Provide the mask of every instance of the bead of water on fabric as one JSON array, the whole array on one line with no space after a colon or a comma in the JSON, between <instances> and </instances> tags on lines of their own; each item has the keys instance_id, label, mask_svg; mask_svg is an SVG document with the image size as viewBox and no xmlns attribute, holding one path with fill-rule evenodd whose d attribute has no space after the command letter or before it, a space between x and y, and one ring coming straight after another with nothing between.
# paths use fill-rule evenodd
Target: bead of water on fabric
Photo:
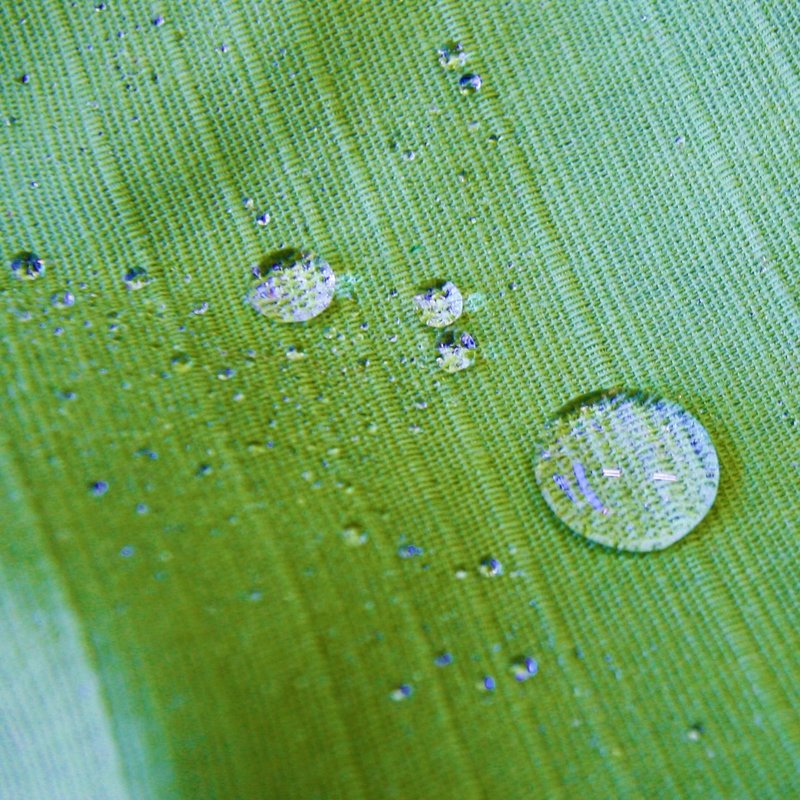
<instances>
[{"instance_id":1,"label":"bead of water on fabric","mask_svg":"<svg viewBox=\"0 0 800 800\"><path fill-rule=\"evenodd\" d=\"M719 461L707 430L687 411L675 403L634 391L613 390L584 397L567 405L547 423L535 470L536 480L547 504L566 525L589 540L614 548L642 552L663 549L689 533L701 521L713 504L719 480Z\"/></svg>"},{"instance_id":2,"label":"bead of water on fabric","mask_svg":"<svg viewBox=\"0 0 800 800\"><path fill-rule=\"evenodd\" d=\"M137 266L126 271L123 275L123 280L128 289L134 291L144 288L149 282L149 278L147 270L143 267Z\"/></svg>"},{"instance_id":3,"label":"bead of water on fabric","mask_svg":"<svg viewBox=\"0 0 800 800\"><path fill-rule=\"evenodd\" d=\"M522 656L512 661L510 669L514 678L519 682L524 682L538 674L539 668L537 660L530 656Z\"/></svg>"},{"instance_id":4,"label":"bead of water on fabric","mask_svg":"<svg viewBox=\"0 0 800 800\"><path fill-rule=\"evenodd\" d=\"M257 311L269 318L281 322L304 322L321 314L333 301L336 279L333 271L327 261L311 254L304 254L300 258L292 260L279 260L267 267L262 276L259 267L258 276L266 278L250 290L247 296L248 303Z\"/></svg>"},{"instance_id":5,"label":"bead of water on fabric","mask_svg":"<svg viewBox=\"0 0 800 800\"><path fill-rule=\"evenodd\" d=\"M452 42L437 50L437 56L439 64L446 69L455 69L463 67L468 61L469 55L465 50L463 44L459 42Z\"/></svg>"},{"instance_id":6,"label":"bead of water on fabric","mask_svg":"<svg viewBox=\"0 0 800 800\"><path fill-rule=\"evenodd\" d=\"M45 272L45 265L43 260L32 251L24 251L16 255L10 262L10 267L12 275L17 279L31 281L42 277Z\"/></svg>"},{"instance_id":7,"label":"bead of water on fabric","mask_svg":"<svg viewBox=\"0 0 800 800\"><path fill-rule=\"evenodd\" d=\"M459 89L464 94L473 94L478 92L482 88L483 81L480 75L472 73L468 73L459 78Z\"/></svg>"},{"instance_id":8,"label":"bead of water on fabric","mask_svg":"<svg viewBox=\"0 0 800 800\"><path fill-rule=\"evenodd\" d=\"M349 547L360 547L366 544L368 540L368 533L357 523L350 523L340 532L340 536L344 543Z\"/></svg>"},{"instance_id":9,"label":"bead of water on fabric","mask_svg":"<svg viewBox=\"0 0 800 800\"><path fill-rule=\"evenodd\" d=\"M390 694L390 699L396 702L399 702L408 699L413 693L413 687L409 684L404 683L395 688Z\"/></svg>"},{"instance_id":10,"label":"bead of water on fabric","mask_svg":"<svg viewBox=\"0 0 800 800\"><path fill-rule=\"evenodd\" d=\"M451 325L460 317L463 311L463 295L457 286L451 281L447 281L440 286L430 288L425 291L414 296L413 300L419 311L422 321L427 325L432 327L441 328Z\"/></svg>"},{"instance_id":11,"label":"bead of water on fabric","mask_svg":"<svg viewBox=\"0 0 800 800\"><path fill-rule=\"evenodd\" d=\"M100 497L106 494L109 490L109 482L102 480L97 481L93 482L89 485L89 490L92 495L96 497Z\"/></svg>"},{"instance_id":12,"label":"bead of water on fabric","mask_svg":"<svg viewBox=\"0 0 800 800\"><path fill-rule=\"evenodd\" d=\"M503 565L498 559L490 557L482 560L479 565L478 570L479 574L485 577L500 577L503 573Z\"/></svg>"}]
</instances>

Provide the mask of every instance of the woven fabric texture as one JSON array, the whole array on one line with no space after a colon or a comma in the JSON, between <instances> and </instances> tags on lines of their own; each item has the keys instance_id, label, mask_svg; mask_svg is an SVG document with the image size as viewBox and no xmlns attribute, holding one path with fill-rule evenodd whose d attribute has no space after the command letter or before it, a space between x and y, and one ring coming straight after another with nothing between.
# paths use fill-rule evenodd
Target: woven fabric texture
<instances>
[{"instance_id":1,"label":"woven fabric texture","mask_svg":"<svg viewBox=\"0 0 800 800\"><path fill-rule=\"evenodd\" d=\"M22 250L44 259L45 275L27 282L0 274L3 405L0 476L3 493L0 797L19 799L457 798L783 798L800 795L797 604L800 460L798 448L800 15L792 2L433 2L82 1L8 4L0 18L0 236L5 266ZM722 468L717 502L697 530L662 553L625 555L592 545L571 533L546 507L534 480L535 445L547 416L575 397L612 385L644 390L680 403L710 431ZM285 325L257 314L245 301L254 266L286 246L311 251L328 260L337 277L334 303L315 320ZM460 324L478 342L476 364L454 375L437 368L437 331L422 324L411 298L426 287L449 279L468 299ZM442 68L436 50L458 41L470 56L462 70ZM510 666L522 656L537 659L539 674L519 683ZM465 71L482 76L481 91L462 95L457 84ZM147 270L148 285L131 290L122 278L135 267ZM487 557L502 562L502 575L479 574Z\"/></svg>"}]
</instances>

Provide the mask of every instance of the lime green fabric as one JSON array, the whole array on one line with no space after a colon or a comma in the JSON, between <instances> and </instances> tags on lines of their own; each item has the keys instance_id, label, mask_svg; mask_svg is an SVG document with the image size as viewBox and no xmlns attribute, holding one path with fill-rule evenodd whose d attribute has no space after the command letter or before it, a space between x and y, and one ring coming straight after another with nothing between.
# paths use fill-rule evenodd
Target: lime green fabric
<instances>
[{"instance_id":1,"label":"lime green fabric","mask_svg":"<svg viewBox=\"0 0 800 800\"><path fill-rule=\"evenodd\" d=\"M800 14L789 2L497 3L120 2L18 3L1 14L0 234L5 262L27 249L45 259L46 274L30 283L0 275L4 434L0 455L3 495L0 796L30 800L59 798L778 798L800 794L797 675L798 437L798 132ZM681 403L708 428L723 472L716 504L698 529L664 552L636 555L611 552L573 536L549 511L535 485L531 459L545 417L576 396L614 384L640 388ZM337 273L337 298L319 318L293 327L262 318L244 302L254 264L287 245L320 253ZM478 342L477 364L452 376L436 368L437 332L423 325L411 298L434 281L452 280L468 298L463 326ZM458 92L459 73L439 66L436 48L462 41L483 88L468 97ZM539 674L520 684L509 669L519 655L538 659ZM134 266L147 268L150 284L130 292L121 277ZM498 558L504 573L488 579L477 572L482 558ZM49 299L69 289L76 303L59 309ZM411 543L425 552L403 560L397 548ZM411 696L393 702L391 693L407 683Z\"/></svg>"}]
</instances>

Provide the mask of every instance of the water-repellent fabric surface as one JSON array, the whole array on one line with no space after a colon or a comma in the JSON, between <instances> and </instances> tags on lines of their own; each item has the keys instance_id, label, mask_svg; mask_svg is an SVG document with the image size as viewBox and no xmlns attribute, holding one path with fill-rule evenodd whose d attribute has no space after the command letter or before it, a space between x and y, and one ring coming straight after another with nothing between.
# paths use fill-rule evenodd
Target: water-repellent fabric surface
<instances>
[{"instance_id":1,"label":"water-repellent fabric surface","mask_svg":"<svg viewBox=\"0 0 800 800\"><path fill-rule=\"evenodd\" d=\"M800 15L793 2L312 2L306 1L5 3L0 20L0 300L3 532L0 548L0 796L14 800L214 800L270 798L785 798L800 794L797 601L800 466L799 349ZM581 395L616 386L664 398L685 408L708 431L720 461L719 491L709 514L687 537L657 553L623 553L585 541L555 517L536 486L535 462L544 424L554 412ZM245 298L278 252L289 248L319 256L337 276L332 303L313 319L284 323L254 309ZM464 312L449 330L424 325L413 296L448 280L461 290ZM448 373L438 344L474 340L468 368Z\"/></svg>"}]
</instances>

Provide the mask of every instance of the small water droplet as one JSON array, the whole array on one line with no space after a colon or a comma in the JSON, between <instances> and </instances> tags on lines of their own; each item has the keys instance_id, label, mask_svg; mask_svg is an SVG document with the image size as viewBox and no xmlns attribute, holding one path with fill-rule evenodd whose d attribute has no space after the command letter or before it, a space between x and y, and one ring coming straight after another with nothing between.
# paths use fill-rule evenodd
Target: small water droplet
<instances>
[{"instance_id":1,"label":"small water droplet","mask_svg":"<svg viewBox=\"0 0 800 800\"><path fill-rule=\"evenodd\" d=\"M298 349L294 345L287 348L285 354L286 358L291 361L297 361L306 358L306 353Z\"/></svg>"},{"instance_id":2,"label":"small water droplet","mask_svg":"<svg viewBox=\"0 0 800 800\"><path fill-rule=\"evenodd\" d=\"M471 73L467 73L459 79L459 88L462 94L472 94L476 93L481 89L483 81L480 75Z\"/></svg>"},{"instance_id":3,"label":"small water droplet","mask_svg":"<svg viewBox=\"0 0 800 800\"><path fill-rule=\"evenodd\" d=\"M314 318L325 310L333 299L335 287L335 276L329 264L324 260L310 254L303 254L299 259L291 261L279 261L269 266L265 271L266 280L253 287L248 294L247 301L257 311L272 319L282 322L301 322Z\"/></svg>"},{"instance_id":4,"label":"small water droplet","mask_svg":"<svg viewBox=\"0 0 800 800\"><path fill-rule=\"evenodd\" d=\"M128 289L133 291L143 289L149 282L149 277L146 269L142 267L133 267L123 274L123 280Z\"/></svg>"},{"instance_id":5,"label":"small water droplet","mask_svg":"<svg viewBox=\"0 0 800 800\"><path fill-rule=\"evenodd\" d=\"M695 723L689 727L686 734L686 738L690 741L696 742L699 741L704 733L704 726L700 723Z\"/></svg>"},{"instance_id":6,"label":"small water droplet","mask_svg":"<svg viewBox=\"0 0 800 800\"><path fill-rule=\"evenodd\" d=\"M477 685L478 689L485 692L490 692L496 690L496 682L494 678L489 675L484 675L480 680Z\"/></svg>"},{"instance_id":7,"label":"small water droplet","mask_svg":"<svg viewBox=\"0 0 800 800\"><path fill-rule=\"evenodd\" d=\"M674 142L675 146L681 148L685 146L685 140L684 136L680 135L677 135L674 140Z\"/></svg>"},{"instance_id":8,"label":"small water droplet","mask_svg":"<svg viewBox=\"0 0 800 800\"><path fill-rule=\"evenodd\" d=\"M213 471L213 467L209 464L201 464L196 471L196 475L199 477L204 477L210 475Z\"/></svg>"},{"instance_id":9,"label":"small water droplet","mask_svg":"<svg viewBox=\"0 0 800 800\"><path fill-rule=\"evenodd\" d=\"M719 463L712 441L703 426L678 404L637 392L613 390L592 394L566 405L546 426L546 440L536 462L536 480L548 505L568 527L592 541L623 550L648 551L663 549L688 534L703 519L715 500L719 478Z\"/></svg>"},{"instance_id":10,"label":"small water droplet","mask_svg":"<svg viewBox=\"0 0 800 800\"><path fill-rule=\"evenodd\" d=\"M423 554L423 549L414 545L403 545L398 550L398 555L400 558L407 559L413 558Z\"/></svg>"},{"instance_id":11,"label":"small water droplet","mask_svg":"<svg viewBox=\"0 0 800 800\"><path fill-rule=\"evenodd\" d=\"M236 375L236 370L232 368L228 367L220 370L217 374L217 378L222 381L226 381L230 379Z\"/></svg>"},{"instance_id":12,"label":"small water droplet","mask_svg":"<svg viewBox=\"0 0 800 800\"><path fill-rule=\"evenodd\" d=\"M125 558L129 558L133 556L135 551L133 546L127 545L121 548L120 552L120 556Z\"/></svg>"},{"instance_id":13,"label":"small water droplet","mask_svg":"<svg viewBox=\"0 0 800 800\"><path fill-rule=\"evenodd\" d=\"M105 495L109 491L109 486L108 482L100 480L102 481L97 481L90 484L89 489L91 494L97 497Z\"/></svg>"},{"instance_id":14,"label":"small water droplet","mask_svg":"<svg viewBox=\"0 0 800 800\"><path fill-rule=\"evenodd\" d=\"M407 161L413 161L416 157L415 151L411 150L407 150L402 153L402 158Z\"/></svg>"},{"instance_id":15,"label":"small water droplet","mask_svg":"<svg viewBox=\"0 0 800 800\"><path fill-rule=\"evenodd\" d=\"M152 21L152 25L155 27L159 27L162 26L165 22L165 18L161 15L157 15Z\"/></svg>"},{"instance_id":16,"label":"small water droplet","mask_svg":"<svg viewBox=\"0 0 800 800\"><path fill-rule=\"evenodd\" d=\"M419 310L422 321L428 326L440 328L450 325L460 317L463 311L463 295L454 283L447 281L439 287L431 288L422 293L415 295L413 300Z\"/></svg>"},{"instance_id":17,"label":"small water droplet","mask_svg":"<svg viewBox=\"0 0 800 800\"><path fill-rule=\"evenodd\" d=\"M536 675L539 670L539 666L537 660L529 656L523 656L513 660L510 669L513 676L519 682L523 682Z\"/></svg>"},{"instance_id":18,"label":"small water droplet","mask_svg":"<svg viewBox=\"0 0 800 800\"><path fill-rule=\"evenodd\" d=\"M256 218L256 224L260 226L266 226L271 220L271 216L268 212L264 212L264 213Z\"/></svg>"},{"instance_id":19,"label":"small water droplet","mask_svg":"<svg viewBox=\"0 0 800 800\"><path fill-rule=\"evenodd\" d=\"M71 307L75 302L75 297L70 291L65 291L65 292L52 295L50 301L53 306L57 308L64 308Z\"/></svg>"},{"instance_id":20,"label":"small water droplet","mask_svg":"<svg viewBox=\"0 0 800 800\"><path fill-rule=\"evenodd\" d=\"M347 526L341 531L340 535L345 544L350 547L359 547L365 544L368 540L368 534L362 527L354 523Z\"/></svg>"},{"instance_id":21,"label":"small water droplet","mask_svg":"<svg viewBox=\"0 0 800 800\"><path fill-rule=\"evenodd\" d=\"M441 66L446 69L455 69L462 68L467 63L469 56L461 43L452 42L437 50L438 61Z\"/></svg>"},{"instance_id":22,"label":"small water droplet","mask_svg":"<svg viewBox=\"0 0 800 800\"><path fill-rule=\"evenodd\" d=\"M170 363L176 372L187 372L192 366L192 359L187 353L181 352L173 356Z\"/></svg>"},{"instance_id":23,"label":"small water droplet","mask_svg":"<svg viewBox=\"0 0 800 800\"><path fill-rule=\"evenodd\" d=\"M500 561L494 558L485 558L480 562L478 569L479 574L485 577L497 577L503 575L503 567Z\"/></svg>"},{"instance_id":24,"label":"small water droplet","mask_svg":"<svg viewBox=\"0 0 800 800\"><path fill-rule=\"evenodd\" d=\"M402 701L410 697L413 692L413 687L409 684L401 684L390 693L390 699L396 702Z\"/></svg>"},{"instance_id":25,"label":"small water droplet","mask_svg":"<svg viewBox=\"0 0 800 800\"><path fill-rule=\"evenodd\" d=\"M10 268L13 276L20 280L34 280L43 276L45 269L44 261L31 251L24 251L17 254L10 262Z\"/></svg>"},{"instance_id":26,"label":"small water droplet","mask_svg":"<svg viewBox=\"0 0 800 800\"><path fill-rule=\"evenodd\" d=\"M475 360L475 352L477 345L473 337L467 333L462 333L457 342L450 336L436 346L440 354L437 360L438 366L446 372L453 373L463 370L471 366Z\"/></svg>"},{"instance_id":27,"label":"small water droplet","mask_svg":"<svg viewBox=\"0 0 800 800\"><path fill-rule=\"evenodd\" d=\"M441 667L449 665L453 662L453 657L451 653L445 651L438 655L434 660L435 665Z\"/></svg>"}]
</instances>

